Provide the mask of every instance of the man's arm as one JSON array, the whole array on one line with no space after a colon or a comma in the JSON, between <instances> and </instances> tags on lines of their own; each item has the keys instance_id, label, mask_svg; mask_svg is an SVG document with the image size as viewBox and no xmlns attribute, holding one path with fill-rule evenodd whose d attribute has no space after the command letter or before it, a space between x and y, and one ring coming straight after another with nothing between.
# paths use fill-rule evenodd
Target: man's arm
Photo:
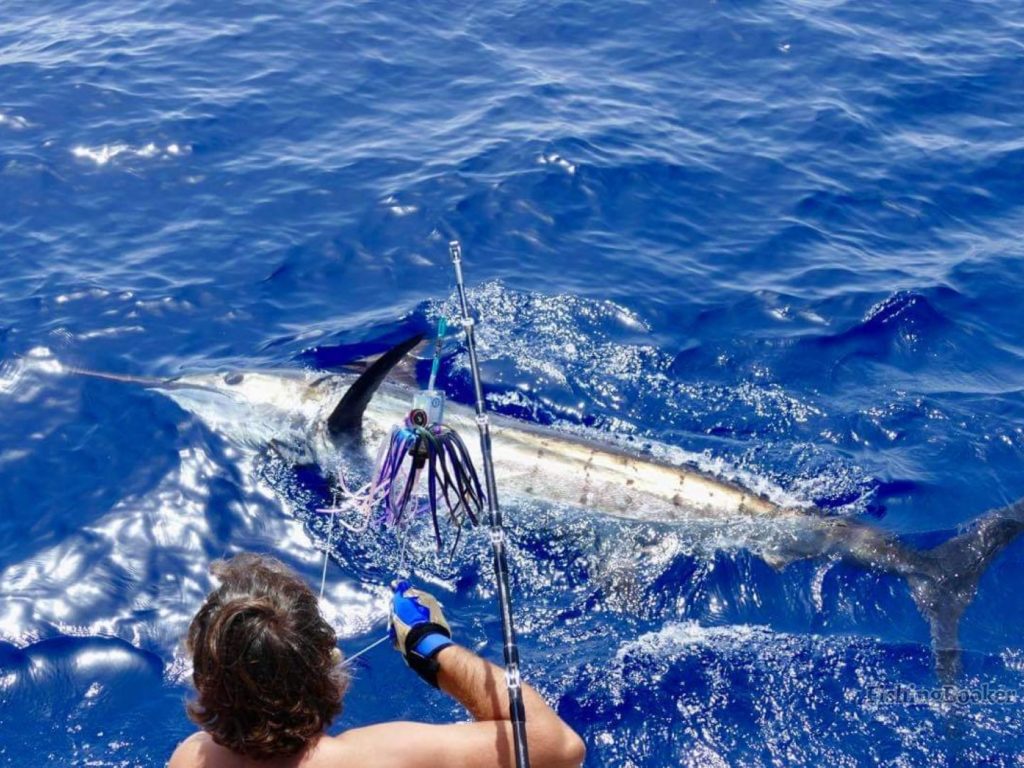
<instances>
[{"instance_id":1,"label":"man's arm","mask_svg":"<svg viewBox=\"0 0 1024 768\"><path fill-rule=\"evenodd\" d=\"M468 768L512 768L515 764L512 727L504 670L452 642L450 630L439 603L430 595L401 582L395 588L391 622L396 648L419 675L463 704L475 719L475 723L440 726L411 723L393 723L350 731L340 738L359 756L364 756L380 766ZM522 689L526 719L527 746L533 768L579 768L586 752L582 740L548 705L532 687L523 682Z\"/></svg>"},{"instance_id":2,"label":"man's arm","mask_svg":"<svg viewBox=\"0 0 1024 768\"><path fill-rule=\"evenodd\" d=\"M514 759L507 687L504 670L461 647L454 645L443 648L438 655L438 682L441 689L463 704L477 722L493 721L510 724L500 729L503 735L500 752L508 758L507 765L514 765ZM565 766L574 768L582 763L585 752L584 744L578 735L557 715L531 685L522 682L522 691L526 717L527 743L532 763L536 766ZM498 766L507 764L499 759Z\"/></svg>"},{"instance_id":3,"label":"man's arm","mask_svg":"<svg viewBox=\"0 0 1024 768\"><path fill-rule=\"evenodd\" d=\"M431 725L407 722L388 723L348 731L337 740L346 760L388 768L515 768L512 724L509 718L507 687L503 670L460 646L449 644L438 653L438 681L442 689L465 706L477 722L447 725ZM580 768L585 755L585 747L579 736L555 713L532 687L523 683L523 694L526 713L528 749L532 768Z\"/></svg>"}]
</instances>

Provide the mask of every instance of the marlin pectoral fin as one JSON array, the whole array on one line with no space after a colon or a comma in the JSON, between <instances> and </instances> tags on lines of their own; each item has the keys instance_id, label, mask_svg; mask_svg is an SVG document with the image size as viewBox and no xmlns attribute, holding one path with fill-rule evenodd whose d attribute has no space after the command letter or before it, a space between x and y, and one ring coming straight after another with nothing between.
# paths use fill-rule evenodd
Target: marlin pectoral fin
<instances>
[{"instance_id":1,"label":"marlin pectoral fin","mask_svg":"<svg viewBox=\"0 0 1024 768\"><path fill-rule=\"evenodd\" d=\"M328 419L327 423L329 434L334 437L349 432L358 431L361 427L364 412L371 398L390 371L414 348L423 340L423 334L417 334L387 351L369 366L348 389Z\"/></svg>"}]
</instances>

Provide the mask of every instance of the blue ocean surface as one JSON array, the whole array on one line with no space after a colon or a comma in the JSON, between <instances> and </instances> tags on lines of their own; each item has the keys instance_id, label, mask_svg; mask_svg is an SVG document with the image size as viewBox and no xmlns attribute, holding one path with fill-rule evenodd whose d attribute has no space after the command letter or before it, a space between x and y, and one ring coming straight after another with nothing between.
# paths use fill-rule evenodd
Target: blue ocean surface
<instances>
[{"instance_id":1,"label":"blue ocean surface","mask_svg":"<svg viewBox=\"0 0 1024 768\"><path fill-rule=\"evenodd\" d=\"M495 2L4 0L0 12L0 756L2 765L161 766L192 728L184 713L191 671L179 639L210 586L209 563L239 549L273 553L319 583L328 491L142 385L75 374L76 368L148 378L256 369L331 370L429 328L454 297L447 241L462 240L490 407L529 421L671 447L683 461L754 487L779 502L872 525L923 551L1024 494L1024 4L992 1L762 0ZM1024 544L1015 540L985 568L960 623L963 665L954 702L940 701L929 627L903 578L827 556L778 566L758 554L763 520L737 519L706 526L620 518L505 498L524 674L587 740L587 766L1019 766L1024 744ZM324 608L349 654L384 634L383 602L397 565L394 531L336 532ZM486 536L474 530L452 560L415 548L410 573L444 600L460 641L497 662L501 637ZM449 720L464 717L457 705L421 684L385 643L358 658L344 714L331 731L389 719ZM472 401L466 356L454 337L440 378L453 401Z\"/></svg>"}]
</instances>

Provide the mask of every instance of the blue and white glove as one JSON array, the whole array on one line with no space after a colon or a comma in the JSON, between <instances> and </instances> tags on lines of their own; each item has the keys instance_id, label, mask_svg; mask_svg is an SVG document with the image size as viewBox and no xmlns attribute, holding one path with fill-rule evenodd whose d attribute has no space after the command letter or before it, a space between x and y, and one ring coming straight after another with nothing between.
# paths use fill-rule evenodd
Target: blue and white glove
<instances>
[{"instance_id":1,"label":"blue and white glove","mask_svg":"<svg viewBox=\"0 0 1024 768\"><path fill-rule=\"evenodd\" d=\"M438 601L430 594L412 587L408 581L402 580L391 585L394 591L391 605L389 630L394 647L402 654L408 666L434 687L438 687L437 676L439 666L436 657L440 650L452 644L451 631Z\"/></svg>"}]
</instances>

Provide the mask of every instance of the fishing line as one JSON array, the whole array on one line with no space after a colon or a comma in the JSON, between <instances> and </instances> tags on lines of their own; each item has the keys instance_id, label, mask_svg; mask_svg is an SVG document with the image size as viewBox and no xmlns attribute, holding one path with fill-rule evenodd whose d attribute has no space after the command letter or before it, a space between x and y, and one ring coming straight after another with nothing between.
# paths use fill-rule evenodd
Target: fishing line
<instances>
[{"instance_id":1,"label":"fishing line","mask_svg":"<svg viewBox=\"0 0 1024 768\"><path fill-rule=\"evenodd\" d=\"M327 571L338 507L337 493L335 492L332 509L318 509L317 511L323 513L330 513L330 526L324 554L318 601L322 603L325 590ZM342 666L348 666L356 659L391 639L390 632L386 634L353 654L345 655L341 662ZM408 540L408 533L403 528L399 539L400 561L396 572L399 577L406 576L405 569ZM344 525L352 530L357 530L353 527L348 525L343 521L339 521ZM360 530L366 530L365 526Z\"/></svg>"},{"instance_id":2,"label":"fishing line","mask_svg":"<svg viewBox=\"0 0 1024 768\"><path fill-rule=\"evenodd\" d=\"M390 634L385 634L385 635L372 643L353 654L346 656L341 663L346 666L362 655L391 639Z\"/></svg>"},{"instance_id":3,"label":"fishing line","mask_svg":"<svg viewBox=\"0 0 1024 768\"><path fill-rule=\"evenodd\" d=\"M322 573L318 600L322 603L325 590L327 571L333 536L337 507L337 494L334 496L334 508L330 510L317 510L331 513L330 526L324 554ZM341 662L342 666L348 666L356 659L390 639L390 634L388 633L353 654L344 656Z\"/></svg>"},{"instance_id":4,"label":"fishing line","mask_svg":"<svg viewBox=\"0 0 1024 768\"><path fill-rule=\"evenodd\" d=\"M332 509L329 525L329 531L324 553L321 581L318 600L322 603L325 589L328 564L335 525L336 509ZM337 495L335 494L333 507L337 508Z\"/></svg>"}]
</instances>

